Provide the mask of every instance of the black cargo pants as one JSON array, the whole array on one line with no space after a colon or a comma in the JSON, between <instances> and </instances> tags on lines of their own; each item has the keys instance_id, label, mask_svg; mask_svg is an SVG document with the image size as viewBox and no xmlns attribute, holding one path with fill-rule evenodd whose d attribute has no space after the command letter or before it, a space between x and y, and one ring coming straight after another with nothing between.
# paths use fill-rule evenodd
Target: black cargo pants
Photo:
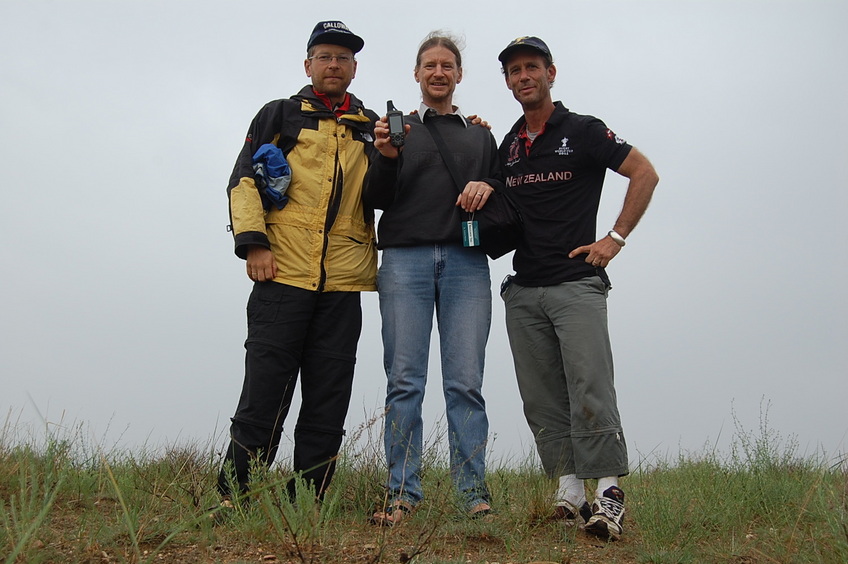
<instances>
[{"instance_id":1,"label":"black cargo pants","mask_svg":"<svg viewBox=\"0 0 848 564\"><path fill-rule=\"evenodd\" d=\"M288 413L299 373L302 402L294 432L293 469L322 496L335 471L335 460L340 448L351 394L356 350L362 323L359 292L315 292L273 282L255 283L247 305L248 331L243 389L231 427L231 439L218 480L218 490L223 495L231 495L231 483L236 483L241 493L247 493L251 460L255 458L263 464L270 465L276 457L284 422ZM232 465L234 476L229 476L226 470ZM288 491L294 491L291 480Z\"/></svg>"}]
</instances>

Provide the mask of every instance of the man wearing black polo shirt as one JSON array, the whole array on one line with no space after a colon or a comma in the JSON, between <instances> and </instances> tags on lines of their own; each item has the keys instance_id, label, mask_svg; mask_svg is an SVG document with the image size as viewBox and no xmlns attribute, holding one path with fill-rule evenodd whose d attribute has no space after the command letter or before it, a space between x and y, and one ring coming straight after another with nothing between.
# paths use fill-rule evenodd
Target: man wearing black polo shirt
<instances>
[{"instance_id":1,"label":"man wearing black polo shirt","mask_svg":"<svg viewBox=\"0 0 848 564\"><path fill-rule=\"evenodd\" d=\"M580 515L586 522L585 531L615 539L621 535L625 496L617 480L628 473L627 451L617 406L606 314L606 297L611 285L604 269L622 248L647 207L659 178L648 160L595 117L574 114L550 96L557 71L546 43L535 37L521 37L510 43L499 55L506 82L525 112L499 146L505 184L521 211L525 226L524 236L515 253L513 263L516 272L501 293L506 305L506 322L525 414L534 436L545 473L560 481L554 515L574 524ZM596 241L596 219L606 168L630 178L621 213L609 233ZM594 502L587 504L583 479L598 479Z\"/></svg>"}]
</instances>

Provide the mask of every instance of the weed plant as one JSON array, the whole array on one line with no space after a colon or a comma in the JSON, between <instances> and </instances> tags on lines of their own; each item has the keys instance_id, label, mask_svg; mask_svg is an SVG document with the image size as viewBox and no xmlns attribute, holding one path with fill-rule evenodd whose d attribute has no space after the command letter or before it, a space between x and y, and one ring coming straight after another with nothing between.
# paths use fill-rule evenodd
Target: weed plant
<instances>
[{"instance_id":1,"label":"weed plant","mask_svg":"<svg viewBox=\"0 0 848 564\"><path fill-rule=\"evenodd\" d=\"M292 476L283 463L256 473L249 499L238 500L233 509L220 511L214 485L222 454L209 444L179 445L155 451L106 451L83 440L80 429L21 439L18 429L0 429L0 563L308 562L313 563L373 562L470 563L582 562L639 563L848 563L848 478L844 459L798 456L796 442L783 439L768 426L767 414L762 414L758 432L747 432L738 421L729 454L707 448L703 453L641 464L621 483L628 495L624 537L618 542L606 542L549 520L554 485L541 474L533 454L510 464L490 464L488 482L496 512L489 520L468 520L455 498L443 450L444 434L436 433L427 440L423 485L427 499L401 526L391 528L370 526L367 518L385 503L384 483L386 475L377 417L356 432L340 456L336 477L323 502L317 502L309 489L299 482L295 500L289 500L285 485Z\"/></svg>"}]
</instances>

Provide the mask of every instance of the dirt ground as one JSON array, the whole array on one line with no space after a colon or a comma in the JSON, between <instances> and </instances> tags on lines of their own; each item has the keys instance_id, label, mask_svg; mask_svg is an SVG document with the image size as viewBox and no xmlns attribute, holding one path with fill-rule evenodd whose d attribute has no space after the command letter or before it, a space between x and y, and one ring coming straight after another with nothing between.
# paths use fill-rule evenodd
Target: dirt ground
<instances>
[{"instance_id":1,"label":"dirt ground","mask_svg":"<svg viewBox=\"0 0 848 564\"><path fill-rule=\"evenodd\" d=\"M332 538L313 543L307 542L299 546L292 542L254 544L233 538L226 534L216 535L216 541L206 545L170 545L154 556L151 549L144 556L154 562L181 563L339 563L400 563L415 562L509 564L571 564L591 562L602 562L612 564L635 564L635 534L626 534L620 541L608 542L580 531L567 531L564 536L551 527L540 527L532 532L529 538L525 535L518 546L510 548L512 541L509 534L499 534L495 527L470 533L452 533L438 530L430 537L428 531L409 523L393 529L378 529L370 525L352 524L343 532L339 532ZM116 559L104 557L100 562L120 561L123 555L115 555Z\"/></svg>"}]
</instances>

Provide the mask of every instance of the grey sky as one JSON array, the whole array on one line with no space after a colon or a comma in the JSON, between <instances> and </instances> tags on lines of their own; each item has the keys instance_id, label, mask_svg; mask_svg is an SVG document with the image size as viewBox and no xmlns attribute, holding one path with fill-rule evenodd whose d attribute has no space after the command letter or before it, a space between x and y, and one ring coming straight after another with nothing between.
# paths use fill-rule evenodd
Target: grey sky
<instances>
[{"instance_id":1,"label":"grey sky","mask_svg":"<svg viewBox=\"0 0 848 564\"><path fill-rule=\"evenodd\" d=\"M796 436L802 453L846 453L848 420L845 416L848 300L841 293L848 279L843 218L848 207L848 64L848 2L539 1L525 14L514 1L429 2L428 8L397 2L327 2L303 10L285 2L143 2L4 0L0 3L0 167L2 171L0 407L12 424L40 433L42 422L83 427L91 440L109 448L182 442L221 443L243 379L244 308L250 286L227 231L226 183L249 122L262 103L293 94L307 82L302 65L308 33L320 19L341 19L366 40L351 90L380 113L389 99L406 112L418 106L419 93L411 72L418 43L431 29L446 29L466 37L463 79L455 100L465 112L485 116L499 141L521 112L500 76L496 54L518 35L539 35L551 46L559 72L553 94L575 112L595 115L650 157L662 178L649 211L609 270L614 285L609 304L620 408L634 466L641 461L728 443L734 431L733 413L747 430L758 430L761 406L768 405L769 426L785 437ZM525 459L534 449L521 409L504 329L502 303L496 297L484 390L490 410L493 460ZM385 389L376 294L368 294L348 429L354 431L381 409ZM609 173L598 228L607 231L619 210L626 183ZM425 415L428 424L439 418L443 407L435 341ZM511 267L508 256L491 264L494 289Z\"/></svg>"}]
</instances>

